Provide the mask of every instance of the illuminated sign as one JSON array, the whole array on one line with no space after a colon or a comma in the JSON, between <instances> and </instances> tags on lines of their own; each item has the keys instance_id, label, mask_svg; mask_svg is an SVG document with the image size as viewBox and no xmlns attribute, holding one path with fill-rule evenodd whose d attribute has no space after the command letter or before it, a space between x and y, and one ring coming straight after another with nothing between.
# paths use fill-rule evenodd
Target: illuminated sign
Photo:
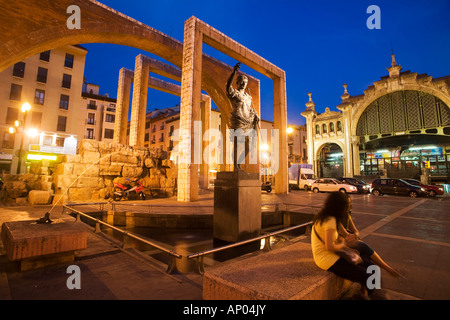
<instances>
[{"instance_id":1,"label":"illuminated sign","mask_svg":"<svg viewBox=\"0 0 450 320\"><path fill-rule=\"evenodd\" d=\"M32 154L28 154L27 159L30 160L46 160L55 161L57 158L57 156L53 155L54 156L50 155Z\"/></svg>"}]
</instances>

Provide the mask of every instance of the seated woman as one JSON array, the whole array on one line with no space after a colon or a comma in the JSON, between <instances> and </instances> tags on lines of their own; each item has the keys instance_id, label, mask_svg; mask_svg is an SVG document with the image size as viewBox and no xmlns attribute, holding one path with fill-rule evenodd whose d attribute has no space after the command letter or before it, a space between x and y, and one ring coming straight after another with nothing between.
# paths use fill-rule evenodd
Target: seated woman
<instances>
[{"instance_id":1,"label":"seated woman","mask_svg":"<svg viewBox=\"0 0 450 320\"><path fill-rule=\"evenodd\" d=\"M347 194L339 192L335 192L329 194L324 204L324 206L314 218L313 231L311 233L311 242L314 260L317 266L322 269L335 273L338 276L354 282L358 282L361 286L361 296L367 300L370 290L367 286L367 280L370 275L366 272L368 267L374 264L367 255L361 253L362 263L357 265L352 264L339 256L336 252L346 247L345 239L340 237L338 232L339 225L343 223L349 211L349 203Z\"/></svg>"},{"instance_id":2,"label":"seated woman","mask_svg":"<svg viewBox=\"0 0 450 320\"><path fill-rule=\"evenodd\" d=\"M345 239L345 242L348 247L353 248L360 252L361 255L368 256L375 264L384 269L391 275L394 277L399 277L402 275L390 266L380 257L378 253L373 250L368 244L360 240L359 236L359 232L354 223L351 214L351 198L347 196L349 204L349 210L346 216L342 222L339 226L338 231L339 235Z\"/></svg>"}]
</instances>

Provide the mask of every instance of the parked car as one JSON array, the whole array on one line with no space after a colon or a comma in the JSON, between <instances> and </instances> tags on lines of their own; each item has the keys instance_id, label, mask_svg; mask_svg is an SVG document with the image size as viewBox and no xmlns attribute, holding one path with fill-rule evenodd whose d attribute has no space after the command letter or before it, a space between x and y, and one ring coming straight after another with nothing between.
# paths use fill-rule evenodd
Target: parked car
<instances>
[{"instance_id":1,"label":"parked car","mask_svg":"<svg viewBox=\"0 0 450 320\"><path fill-rule=\"evenodd\" d=\"M355 186L358 190L358 193L369 193L370 191L370 185L363 181L355 178L343 177L335 179L345 183Z\"/></svg>"},{"instance_id":2,"label":"parked car","mask_svg":"<svg viewBox=\"0 0 450 320\"><path fill-rule=\"evenodd\" d=\"M425 185L423 184L419 181L415 179L402 179L405 181L413 185L422 187L423 188L427 191L429 196L435 197L437 195L443 195L444 193L444 189L442 186L434 185Z\"/></svg>"},{"instance_id":3,"label":"parked car","mask_svg":"<svg viewBox=\"0 0 450 320\"><path fill-rule=\"evenodd\" d=\"M376 179L372 182L371 186L373 195L378 196L385 194L402 195L408 195L414 198L419 196L423 196L427 195L426 189L418 186L413 185L401 179L387 178L379 178L381 179Z\"/></svg>"},{"instance_id":4,"label":"parked car","mask_svg":"<svg viewBox=\"0 0 450 320\"><path fill-rule=\"evenodd\" d=\"M338 191L346 193L357 193L358 191L357 187L346 183L344 183L338 180L330 178L320 178L322 179L318 179L312 183L311 188L314 193L325 192L334 192Z\"/></svg>"}]
</instances>

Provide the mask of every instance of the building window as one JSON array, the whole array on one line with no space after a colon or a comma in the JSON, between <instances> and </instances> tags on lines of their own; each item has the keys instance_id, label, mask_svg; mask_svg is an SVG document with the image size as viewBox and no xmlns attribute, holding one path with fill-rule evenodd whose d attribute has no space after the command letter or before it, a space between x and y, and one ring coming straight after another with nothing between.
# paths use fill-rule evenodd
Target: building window
<instances>
[{"instance_id":1,"label":"building window","mask_svg":"<svg viewBox=\"0 0 450 320\"><path fill-rule=\"evenodd\" d=\"M87 106L87 108L93 110L97 110L97 108L96 101L94 100L90 100Z\"/></svg>"},{"instance_id":2,"label":"building window","mask_svg":"<svg viewBox=\"0 0 450 320\"><path fill-rule=\"evenodd\" d=\"M41 126L42 116L42 112L38 112L32 111L31 124L33 128L40 128Z\"/></svg>"},{"instance_id":3,"label":"building window","mask_svg":"<svg viewBox=\"0 0 450 320\"><path fill-rule=\"evenodd\" d=\"M159 140L159 142L164 142L164 134L162 131L161 136Z\"/></svg>"},{"instance_id":4,"label":"building window","mask_svg":"<svg viewBox=\"0 0 450 320\"><path fill-rule=\"evenodd\" d=\"M38 67L37 77L36 81L42 83L46 83L47 81L47 77L48 69L40 67Z\"/></svg>"},{"instance_id":5,"label":"building window","mask_svg":"<svg viewBox=\"0 0 450 320\"><path fill-rule=\"evenodd\" d=\"M337 121L337 131L342 131L342 125L341 121Z\"/></svg>"},{"instance_id":6,"label":"building window","mask_svg":"<svg viewBox=\"0 0 450 320\"><path fill-rule=\"evenodd\" d=\"M90 128L89 127L86 131L86 139L94 139L94 129Z\"/></svg>"},{"instance_id":7,"label":"building window","mask_svg":"<svg viewBox=\"0 0 450 320\"><path fill-rule=\"evenodd\" d=\"M59 108L61 109L68 110L69 102L69 96L67 95L62 94L60 95L60 99Z\"/></svg>"},{"instance_id":8,"label":"building window","mask_svg":"<svg viewBox=\"0 0 450 320\"><path fill-rule=\"evenodd\" d=\"M335 131L334 128L334 123L332 122L330 122L329 126L330 124L330 132L334 132Z\"/></svg>"},{"instance_id":9,"label":"building window","mask_svg":"<svg viewBox=\"0 0 450 320\"><path fill-rule=\"evenodd\" d=\"M66 53L64 66L69 68L73 68L74 56L74 55Z\"/></svg>"},{"instance_id":10,"label":"building window","mask_svg":"<svg viewBox=\"0 0 450 320\"><path fill-rule=\"evenodd\" d=\"M318 125L315 126L316 130L315 129L316 133L316 134L320 134L320 126Z\"/></svg>"},{"instance_id":11,"label":"building window","mask_svg":"<svg viewBox=\"0 0 450 320\"><path fill-rule=\"evenodd\" d=\"M112 129L105 129L104 134L104 138L109 139L113 139L114 135L114 130Z\"/></svg>"},{"instance_id":12,"label":"building window","mask_svg":"<svg viewBox=\"0 0 450 320\"><path fill-rule=\"evenodd\" d=\"M25 67L25 63L23 62L19 62L14 65L13 74L13 76L23 78L24 76Z\"/></svg>"},{"instance_id":13,"label":"building window","mask_svg":"<svg viewBox=\"0 0 450 320\"><path fill-rule=\"evenodd\" d=\"M58 116L57 129L57 131L61 131L65 132L66 130L66 125L67 117L63 116Z\"/></svg>"},{"instance_id":14,"label":"building window","mask_svg":"<svg viewBox=\"0 0 450 320\"><path fill-rule=\"evenodd\" d=\"M44 90L36 89L35 94L34 103L36 104L43 105L44 103L45 96L45 92Z\"/></svg>"},{"instance_id":15,"label":"building window","mask_svg":"<svg viewBox=\"0 0 450 320\"><path fill-rule=\"evenodd\" d=\"M9 149L13 149L14 147L14 141L15 139L14 134L8 133L10 132L5 132L3 137L2 148Z\"/></svg>"},{"instance_id":16,"label":"building window","mask_svg":"<svg viewBox=\"0 0 450 320\"><path fill-rule=\"evenodd\" d=\"M111 114L106 114L105 117L105 122L114 123L115 121L115 115Z\"/></svg>"},{"instance_id":17,"label":"building window","mask_svg":"<svg viewBox=\"0 0 450 320\"><path fill-rule=\"evenodd\" d=\"M115 112L116 110L116 105L112 103L107 107L107 111L110 112Z\"/></svg>"},{"instance_id":18,"label":"building window","mask_svg":"<svg viewBox=\"0 0 450 320\"><path fill-rule=\"evenodd\" d=\"M322 125L323 133L327 133L327 125L325 124Z\"/></svg>"},{"instance_id":19,"label":"building window","mask_svg":"<svg viewBox=\"0 0 450 320\"><path fill-rule=\"evenodd\" d=\"M95 123L95 114L93 113L88 113L87 124L94 125Z\"/></svg>"},{"instance_id":20,"label":"building window","mask_svg":"<svg viewBox=\"0 0 450 320\"><path fill-rule=\"evenodd\" d=\"M63 89L64 88L70 89L71 87L71 82L72 76L67 74L63 74L62 85Z\"/></svg>"},{"instance_id":21,"label":"building window","mask_svg":"<svg viewBox=\"0 0 450 320\"><path fill-rule=\"evenodd\" d=\"M10 96L10 100L14 100L19 101L21 100L22 87L23 86L12 83L11 85Z\"/></svg>"},{"instance_id":22,"label":"building window","mask_svg":"<svg viewBox=\"0 0 450 320\"><path fill-rule=\"evenodd\" d=\"M46 51L45 51L41 53L40 54L40 59L41 61L45 61L49 62L50 58L50 50Z\"/></svg>"},{"instance_id":23,"label":"building window","mask_svg":"<svg viewBox=\"0 0 450 320\"><path fill-rule=\"evenodd\" d=\"M6 119L6 124L9 125L14 125L14 123L17 119L18 121L18 109L14 108L8 107Z\"/></svg>"},{"instance_id":24,"label":"building window","mask_svg":"<svg viewBox=\"0 0 450 320\"><path fill-rule=\"evenodd\" d=\"M148 119L145 124L145 129L149 129L150 127L150 122Z\"/></svg>"},{"instance_id":25,"label":"building window","mask_svg":"<svg viewBox=\"0 0 450 320\"><path fill-rule=\"evenodd\" d=\"M169 131L169 135L171 138L174 132L174 127L175 126L171 125ZM220 132L220 127L219 130Z\"/></svg>"},{"instance_id":26,"label":"building window","mask_svg":"<svg viewBox=\"0 0 450 320\"><path fill-rule=\"evenodd\" d=\"M64 147L64 145L65 139L61 137L57 137L59 138L56 138L55 143L56 146L60 147Z\"/></svg>"},{"instance_id":27,"label":"building window","mask_svg":"<svg viewBox=\"0 0 450 320\"><path fill-rule=\"evenodd\" d=\"M146 133L145 136L144 141L149 141L149 133Z\"/></svg>"}]
</instances>

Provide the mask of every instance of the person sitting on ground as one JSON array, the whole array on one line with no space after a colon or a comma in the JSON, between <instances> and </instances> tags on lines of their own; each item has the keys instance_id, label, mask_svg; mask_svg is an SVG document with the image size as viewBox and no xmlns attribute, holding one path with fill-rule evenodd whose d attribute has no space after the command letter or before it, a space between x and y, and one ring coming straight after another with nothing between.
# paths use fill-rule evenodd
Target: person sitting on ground
<instances>
[{"instance_id":1,"label":"person sitting on ground","mask_svg":"<svg viewBox=\"0 0 450 320\"><path fill-rule=\"evenodd\" d=\"M340 277L361 284L361 297L368 300L368 293L372 291L367 286L367 280L370 275L366 272L368 267L374 264L367 255L361 253L362 263L355 265L340 257L336 252L346 247L345 239L340 237L338 233L339 226L345 219L349 211L349 202L346 194L339 192L333 192L328 195L323 207L314 218L313 230L311 233L311 242L314 261L319 268L332 272Z\"/></svg>"},{"instance_id":2,"label":"person sitting on ground","mask_svg":"<svg viewBox=\"0 0 450 320\"><path fill-rule=\"evenodd\" d=\"M398 272L390 266L380 257L378 253L373 250L368 244L360 240L359 231L356 227L353 221L351 214L352 205L351 202L351 197L347 196L349 204L349 210L346 215L344 219L338 227L338 231L339 235L345 239L345 242L348 247L355 249L362 255L367 256L377 265L385 270L391 275L396 278L401 276L399 272Z\"/></svg>"}]
</instances>

